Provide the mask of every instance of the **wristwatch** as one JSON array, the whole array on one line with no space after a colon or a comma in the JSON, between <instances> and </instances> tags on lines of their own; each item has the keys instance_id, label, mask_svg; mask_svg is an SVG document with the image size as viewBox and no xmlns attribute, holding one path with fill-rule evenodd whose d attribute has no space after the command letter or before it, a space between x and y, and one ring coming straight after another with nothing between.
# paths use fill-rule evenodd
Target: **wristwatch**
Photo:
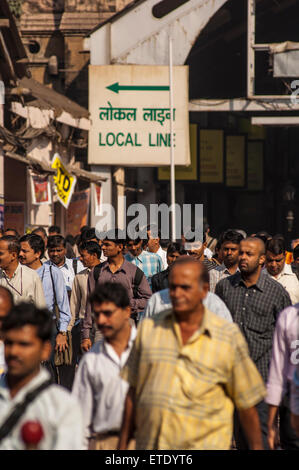
<instances>
[{"instance_id":1,"label":"wristwatch","mask_svg":"<svg viewBox=\"0 0 299 470\"><path fill-rule=\"evenodd\" d=\"M60 334L64 336L68 335L67 334L66 331L59 331L59 335Z\"/></svg>"}]
</instances>

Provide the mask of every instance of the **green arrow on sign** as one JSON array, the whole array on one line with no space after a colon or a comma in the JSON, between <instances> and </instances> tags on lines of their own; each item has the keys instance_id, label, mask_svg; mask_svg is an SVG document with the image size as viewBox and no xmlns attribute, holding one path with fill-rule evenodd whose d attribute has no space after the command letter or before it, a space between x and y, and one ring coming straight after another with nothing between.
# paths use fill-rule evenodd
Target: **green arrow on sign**
<instances>
[{"instance_id":1,"label":"green arrow on sign","mask_svg":"<svg viewBox=\"0 0 299 470\"><path fill-rule=\"evenodd\" d=\"M169 86L122 86L117 82L107 87L106 88L118 94L120 90L121 91L169 91Z\"/></svg>"}]
</instances>

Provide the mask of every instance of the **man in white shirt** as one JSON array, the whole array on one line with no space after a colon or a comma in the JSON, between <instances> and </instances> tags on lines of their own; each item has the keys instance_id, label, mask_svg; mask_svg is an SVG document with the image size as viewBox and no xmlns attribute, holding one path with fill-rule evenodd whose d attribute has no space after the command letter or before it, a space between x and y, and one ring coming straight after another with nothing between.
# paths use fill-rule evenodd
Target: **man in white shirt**
<instances>
[{"instance_id":1,"label":"man in white shirt","mask_svg":"<svg viewBox=\"0 0 299 470\"><path fill-rule=\"evenodd\" d=\"M162 260L162 271L167 269L168 265L167 260L167 254L165 250L163 250L160 244L161 235L160 231L155 228L157 227L151 227L150 224L147 228L147 234L148 238L147 249L149 252L154 253L160 256Z\"/></svg>"},{"instance_id":2,"label":"man in white shirt","mask_svg":"<svg viewBox=\"0 0 299 470\"><path fill-rule=\"evenodd\" d=\"M39 364L49 358L51 351L52 318L50 312L44 309L38 309L35 305L27 303L22 303L12 308L11 312L4 319L2 327L5 349L5 358L7 366L7 373L2 376L0 380L0 450L19 450L26 449L34 443L29 441L30 436L24 436L24 425L28 426L28 422L35 421L40 428L39 441L34 444L38 450L81 450L83 447L82 416L80 407L76 399L62 387L50 383L50 374ZM8 426L8 420L17 406L23 404L29 393L34 393L36 390L34 399L23 410L18 419L12 426ZM5 433L1 431L5 423ZM42 390L37 391L40 386L44 386Z\"/></svg>"},{"instance_id":3,"label":"man in white shirt","mask_svg":"<svg viewBox=\"0 0 299 470\"><path fill-rule=\"evenodd\" d=\"M12 236L5 236L0 239L0 286L6 287L12 294L15 303L26 302L31 302L41 308L47 307L42 284L40 278L36 272L26 266L22 266L19 262L20 244L16 238Z\"/></svg>"},{"instance_id":4,"label":"man in white shirt","mask_svg":"<svg viewBox=\"0 0 299 470\"><path fill-rule=\"evenodd\" d=\"M2 323L4 319L13 307L13 299L12 295L10 291L4 287L0 287L0 377L6 370L6 366L4 356L4 344L2 340L3 339L2 328Z\"/></svg>"},{"instance_id":5,"label":"man in white shirt","mask_svg":"<svg viewBox=\"0 0 299 470\"><path fill-rule=\"evenodd\" d=\"M84 425L85 448L92 450L116 450L119 432L121 425L125 399L128 389L128 384L120 377L119 372L125 364L129 356L136 334L136 327L130 324L131 307L127 291L120 283L107 282L101 285L97 285L95 290L91 296L90 301L97 325L103 336L81 360L75 378L72 394L77 397L82 409ZM134 441L131 441L129 449L133 450L135 445Z\"/></svg>"},{"instance_id":6,"label":"man in white shirt","mask_svg":"<svg viewBox=\"0 0 299 470\"><path fill-rule=\"evenodd\" d=\"M295 273L293 273L291 266L286 264L286 252L283 238L278 237L274 237L267 241L266 248L266 261L265 263L266 269L269 275L283 286L289 294L293 305L299 302L299 282L297 277Z\"/></svg>"}]
</instances>

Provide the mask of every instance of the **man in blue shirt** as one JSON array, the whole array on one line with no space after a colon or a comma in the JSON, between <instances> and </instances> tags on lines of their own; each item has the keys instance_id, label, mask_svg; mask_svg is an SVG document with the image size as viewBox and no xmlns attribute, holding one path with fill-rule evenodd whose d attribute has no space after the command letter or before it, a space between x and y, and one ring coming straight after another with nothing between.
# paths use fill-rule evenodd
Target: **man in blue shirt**
<instances>
[{"instance_id":1,"label":"man in blue shirt","mask_svg":"<svg viewBox=\"0 0 299 470\"><path fill-rule=\"evenodd\" d=\"M144 274L151 287L151 282L152 276L162 271L162 261L159 255L143 250L144 240L138 238L134 239L128 238L126 244L128 252L125 256L126 260L134 264L143 271Z\"/></svg>"},{"instance_id":2,"label":"man in blue shirt","mask_svg":"<svg viewBox=\"0 0 299 470\"><path fill-rule=\"evenodd\" d=\"M44 242L40 236L29 234L23 236L20 240L21 248L19 257L20 263L27 266L32 269L36 270L42 282L43 288L48 309L53 313L53 319L55 320L57 329L54 334L55 342L55 350L64 351L67 347L67 340L66 331L71 318L68 296L62 273L57 267L41 262L44 252ZM55 296L59 312L59 319L56 319L55 310ZM52 372L57 383L58 379L54 365ZM51 357L54 358L54 350Z\"/></svg>"}]
</instances>

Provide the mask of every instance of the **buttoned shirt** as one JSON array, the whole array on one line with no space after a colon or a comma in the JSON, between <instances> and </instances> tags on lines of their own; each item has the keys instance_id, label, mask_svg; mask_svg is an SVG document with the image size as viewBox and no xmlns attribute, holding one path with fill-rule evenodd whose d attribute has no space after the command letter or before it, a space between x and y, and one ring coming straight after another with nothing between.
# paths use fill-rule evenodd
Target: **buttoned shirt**
<instances>
[{"instance_id":1,"label":"buttoned shirt","mask_svg":"<svg viewBox=\"0 0 299 470\"><path fill-rule=\"evenodd\" d=\"M285 309L280 313L277 321L273 339L273 344L272 355L267 386L267 395L266 402L273 405L279 406L283 397L287 391L288 384L292 381L296 365L296 350L298 350L299 341L298 340L298 325L299 303L295 306L292 306Z\"/></svg>"},{"instance_id":2,"label":"buttoned shirt","mask_svg":"<svg viewBox=\"0 0 299 470\"><path fill-rule=\"evenodd\" d=\"M239 271L233 275L221 280L217 283L215 292L226 304L232 315L233 319L239 326L247 341L251 357L255 363L265 382L267 382L269 365L271 358L272 344L275 325L278 315L283 309L291 305L291 301L289 295L283 287L276 281L272 279L266 274L262 272L256 284L247 288Z\"/></svg>"},{"instance_id":3,"label":"buttoned shirt","mask_svg":"<svg viewBox=\"0 0 299 470\"><path fill-rule=\"evenodd\" d=\"M41 267L36 270L37 273L41 279L44 291L47 307L51 312L54 312L53 319L56 320L55 309L55 295L59 311L59 326L58 324L59 331L66 331L71 319L70 305L69 304L68 296L62 273L57 267L56 265L51 265L52 270L53 284L52 282L50 270L50 264L44 263ZM54 288L55 290L55 294L54 296Z\"/></svg>"},{"instance_id":4,"label":"buttoned shirt","mask_svg":"<svg viewBox=\"0 0 299 470\"><path fill-rule=\"evenodd\" d=\"M210 285L210 290L211 292L215 292L216 285L220 280L232 275L225 265L224 266L224 263L219 266L216 267L216 268L209 271ZM239 268L237 268L237 273L239 270Z\"/></svg>"},{"instance_id":5,"label":"buttoned shirt","mask_svg":"<svg viewBox=\"0 0 299 470\"><path fill-rule=\"evenodd\" d=\"M164 270L167 269L168 265L167 260L167 253L160 245L159 248L157 252L156 253L162 260L162 269L160 270Z\"/></svg>"},{"instance_id":6,"label":"buttoned shirt","mask_svg":"<svg viewBox=\"0 0 299 470\"><path fill-rule=\"evenodd\" d=\"M254 364L249 356L246 343L236 324L227 322L205 308L202 325L183 346L180 328L171 309L141 322L138 328L137 336L127 363L121 374L136 391L136 449L163 449L167 450L186 449L229 450L232 434L234 405L240 409L250 408L262 400L265 394L263 382Z\"/></svg>"},{"instance_id":7,"label":"buttoned shirt","mask_svg":"<svg viewBox=\"0 0 299 470\"><path fill-rule=\"evenodd\" d=\"M60 269L63 275L67 291L71 291L72 289L72 285L76 274L75 273L73 266L73 262L74 260L69 258L65 258L65 262L62 266L58 266L56 265L50 260L45 263L46 264L54 265ZM85 269L83 265L80 260L77 260L77 273L79 273Z\"/></svg>"},{"instance_id":8,"label":"buttoned shirt","mask_svg":"<svg viewBox=\"0 0 299 470\"><path fill-rule=\"evenodd\" d=\"M6 274L4 270L0 269L0 286L4 286L12 293L14 301L17 304L21 302L28 302L35 303L37 307L42 308L46 308L46 302L45 298L42 284L40 279L36 271L26 266L19 263L11 279Z\"/></svg>"},{"instance_id":9,"label":"buttoned shirt","mask_svg":"<svg viewBox=\"0 0 299 470\"><path fill-rule=\"evenodd\" d=\"M134 257L130 252L125 255L126 260L132 263L142 270L149 283L151 288L151 280L152 276L162 271L162 261L161 257L157 254L149 252L143 250L138 256Z\"/></svg>"},{"instance_id":10,"label":"buttoned shirt","mask_svg":"<svg viewBox=\"0 0 299 470\"><path fill-rule=\"evenodd\" d=\"M110 269L108 261L102 264L101 271L98 280L98 284L102 284L106 282L114 282L122 284L127 290L130 302L131 309L133 314L138 314L145 309L147 301L151 296L152 293L149 285L144 275L138 287L138 296L134 298L133 290L136 266L124 259L123 263L117 271L114 274ZM91 307L89 301L87 303L86 313L82 322L81 334L83 339L89 338L92 325L92 320ZM90 273L88 279L88 295L94 290L95 286L94 273L93 268Z\"/></svg>"},{"instance_id":11,"label":"buttoned shirt","mask_svg":"<svg viewBox=\"0 0 299 470\"><path fill-rule=\"evenodd\" d=\"M79 450L83 449L83 423L81 410L77 399L70 394L65 388L53 384L39 394L28 406L18 422L14 427L11 433L0 442L0 450L21 450L26 449L25 445L21 438L20 431L23 424L28 421L39 421L43 429L44 437L39 444L38 450ZM50 378L50 374L42 367L39 373L27 384L18 391L16 395L12 398L6 380L6 375L2 376L0 380L0 426L11 413L15 405L22 402L26 394L34 389Z\"/></svg>"},{"instance_id":12,"label":"buttoned shirt","mask_svg":"<svg viewBox=\"0 0 299 470\"><path fill-rule=\"evenodd\" d=\"M283 269L281 273L276 277L272 276L271 277L280 283L286 290L289 294L293 305L299 302L299 283L298 279L296 275L292 270L291 265L285 264Z\"/></svg>"},{"instance_id":13,"label":"buttoned shirt","mask_svg":"<svg viewBox=\"0 0 299 470\"><path fill-rule=\"evenodd\" d=\"M70 306L72 318L69 327L70 330L78 319L83 319L86 311L87 297L87 288L88 276L90 272L88 267L75 276L72 288L72 291L70 299Z\"/></svg>"},{"instance_id":14,"label":"buttoned shirt","mask_svg":"<svg viewBox=\"0 0 299 470\"><path fill-rule=\"evenodd\" d=\"M172 305L169 293L169 289L168 288L155 293L154 293L148 302L145 310L140 316L141 319L150 317L170 308L172 308ZM207 295L203 301L204 306L218 316L227 320L231 322L233 321L231 315L224 302L214 293L208 292Z\"/></svg>"},{"instance_id":15,"label":"buttoned shirt","mask_svg":"<svg viewBox=\"0 0 299 470\"><path fill-rule=\"evenodd\" d=\"M90 351L82 357L77 371L75 377L72 393L77 398L81 405L84 422L84 428L85 446L88 447L87 438L96 433L116 432L120 431L122 420L125 400L128 389L128 383L120 377L120 371L127 361L134 341L136 337L136 328L132 325L128 346L119 357L111 345L106 340L102 339L93 345Z\"/></svg>"}]
</instances>

